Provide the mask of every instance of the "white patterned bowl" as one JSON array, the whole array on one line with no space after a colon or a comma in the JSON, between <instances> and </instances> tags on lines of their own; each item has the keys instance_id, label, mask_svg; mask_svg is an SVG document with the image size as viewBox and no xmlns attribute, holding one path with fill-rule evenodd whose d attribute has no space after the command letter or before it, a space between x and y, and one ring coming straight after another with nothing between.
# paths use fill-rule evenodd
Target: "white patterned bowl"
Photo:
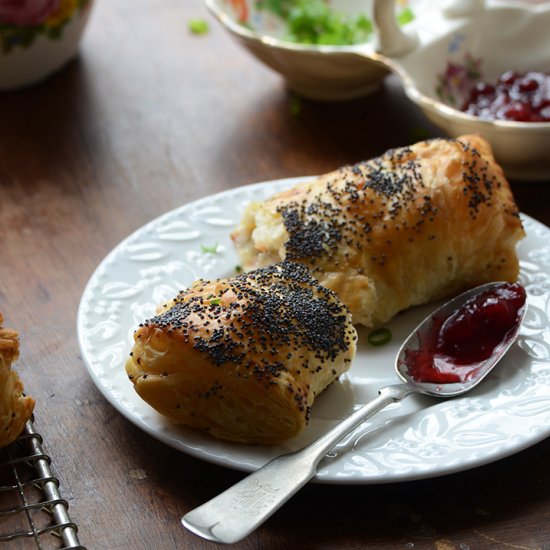
<instances>
[{"instance_id":1,"label":"white patterned bowl","mask_svg":"<svg viewBox=\"0 0 550 550\"><path fill-rule=\"evenodd\" d=\"M520 122L482 119L462 112L459 107L476 81L495 82L499 75L508 70L523 72L534 70L550 73L550 3L535 5L525 3L470 0L459 3L463 10L460 14L455 10L430 11L412 23L416 42L409 45L407 53L396 56L392 50L394 44L401 44L403 39L394 23L386 21L379 22L381 36L379 52L387 55L385 61L402 78L408 97L419 106L429 119L453 137L473 132L483 135L492 145L496 156L509 178L533 180L550 180L550 122Z\"/></svg>"},{"instance_id":2,"label":"white patterned bowl","mask_svg":"<svg viewBox=\"0 0 550 550\"><path fill-rule=\"evenodd\" d=\"M88 20L93 0L23 0L19 2L0 0L0 90L12 90L39 82L62 67L75 56L83 32Z\"/></svg>"}]
</instances>

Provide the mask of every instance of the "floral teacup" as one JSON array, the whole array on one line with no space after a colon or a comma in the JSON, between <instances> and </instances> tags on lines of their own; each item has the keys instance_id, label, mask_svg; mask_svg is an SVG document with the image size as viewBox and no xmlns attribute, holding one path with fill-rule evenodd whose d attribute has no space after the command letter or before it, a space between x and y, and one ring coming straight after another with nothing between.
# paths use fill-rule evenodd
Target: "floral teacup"
<instances>
[{"instance_id":1,"label":"floral teacup","mask_svg":"<svg viewBox=\"0 0 550 550\"><path fill-rule=\"evenodd\" d=\"M76 53L81 36L87 22L93 0L0 0L0 90L13 89L32 84L41 80L65 65Z\"/></svg>"}]
</instances>

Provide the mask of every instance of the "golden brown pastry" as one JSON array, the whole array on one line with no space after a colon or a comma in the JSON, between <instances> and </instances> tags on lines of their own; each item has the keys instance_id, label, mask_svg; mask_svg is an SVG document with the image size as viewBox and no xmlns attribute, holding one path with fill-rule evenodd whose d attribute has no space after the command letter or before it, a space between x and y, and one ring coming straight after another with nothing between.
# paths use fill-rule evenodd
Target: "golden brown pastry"
<instances>
[{"instance_id":1,"label":"golden brown pastry","mask_svg":"<svg viewBox=\"0 0 550 550\"><path fill-rule=\"evenodd\" d=\"M209 281L199 280L190 289L183 291L157 316L140 325L134 335L135 343L125 369L138 394L155 409L176 423L208 431L217 438L248 443L275 443L297 435L306 425L314 398L348 369L356 351L356 333L348 310L333 292L319 285L303 264L284 262L232 278Z\"/></svg>"},{"instance_id":2,"label":"golden brown pastry","mask_svg":"<svg viewBox=\"0 0 550 550\"><path fill-rule=\"evenodd\" d=\"M321 284L335 291L352 312L354 323L372 326L386 322L402 309L456 293L469 287L493 280L515 281L519 269L515 246L524 233L509 185L494 159L489 144L479 136L464 136L457 139L435 139L389 151L380 157L343 168L278 194L263 202L249 205L232 236L244 269L251 269L284 260L304 262Z\"/></svg>"},{"instance_id":3,"label":"golden brown pastry","mask_svg":"<svg viewBox=\"0 0 550 550\"><path fill-rule=\"evenodd\" d=\"M6 446L15 440L23 430L26 422L30 418L34 408L34 401L31 397L23 395L23 385L17 373L11 369L11 365L19 356L19 339L16 331L2 327L3 317L0 312L0 447Z\"/></svg>"}]
</instances>

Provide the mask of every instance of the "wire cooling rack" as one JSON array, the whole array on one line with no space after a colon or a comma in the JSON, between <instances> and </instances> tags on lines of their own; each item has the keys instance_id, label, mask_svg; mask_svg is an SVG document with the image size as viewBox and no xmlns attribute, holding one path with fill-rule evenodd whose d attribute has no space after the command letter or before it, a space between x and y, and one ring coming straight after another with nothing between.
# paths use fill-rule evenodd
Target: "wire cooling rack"
<instances>
[{"instance_id":1,"label":"wire cooling rack","mask_svg":"<svg viewBox=\"0 0 550 550\"><path fill-rule=\"evenodd\" d=\"M59 491L59 481L53 476L50 468L51 460L42 450L43 438L35 431L32 419L27 422L25 429L16 441L0 450L0 544L1 548L20 549L37 548L41 550L65 549L78 550L86 550L79 542L77 534L77 526L69 519L67 502L61 498Z\"/></svg>"}]
</instances>

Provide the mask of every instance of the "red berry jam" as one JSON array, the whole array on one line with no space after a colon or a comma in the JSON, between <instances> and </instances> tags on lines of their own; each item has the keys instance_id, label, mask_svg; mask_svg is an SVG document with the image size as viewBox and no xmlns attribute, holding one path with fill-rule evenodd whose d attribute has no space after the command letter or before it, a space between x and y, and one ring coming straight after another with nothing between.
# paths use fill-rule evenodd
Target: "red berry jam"
<instances>
[{"instance_id":1,"label":"red berry jam","mask_svg":"<svg viewBox=\"0 0 550 550\"><path fill-rule=\"evenodd\" d=\"M550 122L550 74L537 71L522 73L507 71L501 75L495 85L482 82L478 83L471 91L468 99L461 110L467 113L485 119L493 119L526 122Z\"/></svg>"},{"instance_id":2,"label":"red berry jam","mask_svg":"<svg viewBox=\"0 0 550 550\"><path fill-rule=\"evenodd\" d=\"M474 375L481 362L489 358L498 347L507 343L522 314L526 299L525 289L517 283L503 283L470 299L450 317L444 318L434 315L429 331L421 335L419 350L405 350L405 362L409 373L417 382L447 383L462 382Z\"/></svg>"}]
</instances>

